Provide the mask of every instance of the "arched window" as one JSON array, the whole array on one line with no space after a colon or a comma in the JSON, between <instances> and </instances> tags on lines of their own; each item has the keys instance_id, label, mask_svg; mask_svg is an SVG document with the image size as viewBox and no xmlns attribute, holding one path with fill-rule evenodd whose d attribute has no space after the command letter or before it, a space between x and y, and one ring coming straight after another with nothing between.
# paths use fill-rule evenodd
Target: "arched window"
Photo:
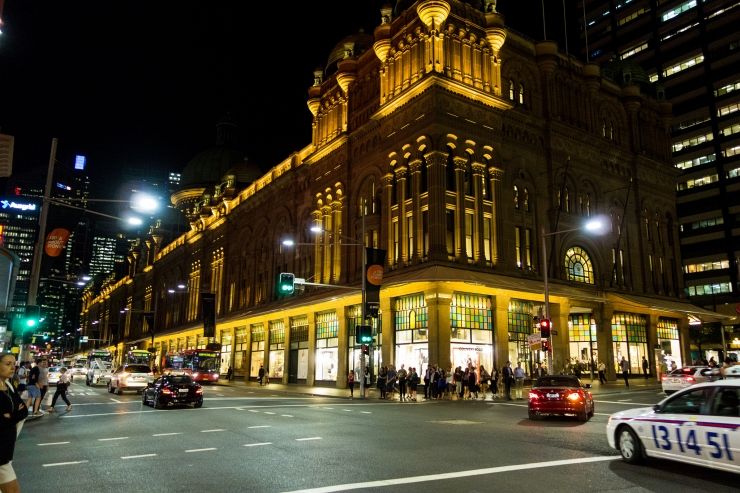
<instances>
[{"instance_id":1,"label":"arched window","mask_svg":"<svg viewBox=\"0 0 740 493\"><path fill-rule=\"evenodd\" d=\"M524 186L523 191L523 207L524 211L529 212L529 199L528 188Z\"/></svg>"},{"instance_id":2,"label":"arched window","mask_svg":"<svg viewBox=\"0 0 740 493\"><path fill-rule=\"evenodd\" d=\"M610 122L609 127L609 139L613 141L614 139L614 129L613 124L614 123Z\"/></svg>"},{"instance_id":3,"label":"arched window","mask_svg":"<svg viewBox=\"0 0 740 493\"><path fill-rule=\"evenodd\" d=\"M565 256L565 263L567 278L570 281L585 283L590 284L594 284L594 277L592 263L586 251L580 247L575 246L568 249Z\"/></svg>"},{"instance_id":4,"label":"arched window","mask_svg":"<svg viewBox=\"0 0 740 493\"><path fill-rule=\"evenodd\" d=\"M514 208L518 210L520 207L519 191L518 186L514 185L513 190L513 198Z\"/></svg>"},{"instance_id":5,"label":"arched window","mask_svg":"<svg viewBox=\"0 0 740 493\"><path fill-rule=\"evenodd\" d=\"M606 123L603 119L602 122L602 137L606 137Z\"/></svg>"},{"instance_id":6,"label":"arched window","mask_svg":"<svg viewBox=\"0 0 740 493\"><path fill-rule=\"evenodd\" d=\"M518 91L518 100L519 104L523 105L524 103L524 88L523 84L519 84Z\"/></svg>"},{"instance_id":7,"label":"arched window","mask_svg":"<svg viewBox=\"0 0 740 493\"><path fill-rule=\"evenodd\" d=\"M570 212L570 209L569 192L567 185L564 189L563 199L562 210L566 212Z\"/></svg>"},{"instance_id":8,"label":"arched window","mask_svg":"<svg viewBox=\"0 0 740 493\"><path fill-rule=\"evenodd\" d=\"M509 99L513 101L514 101L515 97L515 92L514 94L515 87L514 89L514 84L513 80L510 79L509 82Z\"/></svg>"},{"instance_id":9,"label":"arched window","mask_svg":"<svg viewBox=\"0 0 740 493\"><path fill-rule=\"evenodd\" d=\"M590 193L586 193L585 196L585 204L584 202L586 216L591 216L591 208L590 197Z\"/></svg>"}]
</instances>

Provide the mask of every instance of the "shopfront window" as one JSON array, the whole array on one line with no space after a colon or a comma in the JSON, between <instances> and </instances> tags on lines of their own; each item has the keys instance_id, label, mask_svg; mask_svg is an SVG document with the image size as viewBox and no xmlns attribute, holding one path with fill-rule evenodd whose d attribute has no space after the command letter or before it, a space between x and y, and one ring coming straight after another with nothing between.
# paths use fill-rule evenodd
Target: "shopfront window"
<instances>
[{"instance_id":1,"label":"shopfront window","mask_svg":"<svg viewBox=\"0 0 740 493\"><path fill-rule=\"evenodd\" d=\"M658 321L657 330L657 337L661 352L661 363L665 363L665 368L669 370L675 361L677 367L681 369L682 365L680 339L678 325L678 321L674 319L660 317Z\"/></svg>"},{"instance_id":2,"label":"shopfront window","mask_svg":"<svg viewBox=\"0 0 740 493\"><path fill-rule=\"evenodd\" d=\"M482 364L490 371L493 366L493 316L490 297L465 293L454 293L450 305L451 345L451 356L453 368L460 366L463 370L471 365L477 372Z\"/></svg>"},{"instance_id":3,"label":"shopfront window","mask_svg":"<svg viewBox=\"0 0 740 493\"><path fill-rule=\"evenodd\" d=\"M221 354L220 371L222 374L226 374L230 366L232 366L231 356L232 348L232 329L222 329L220 333L219 341L221 345Z\"/></svg>"},{"instance_id":4,"label":"shopfront window","mask_svg":"<svg viewBox=\"0 0 740 493\"><path fill-rule=\"evenodd\" d=\"M246 367L247 343L247 336L246 327L241 326L234 329L234 374L241 373Z\"/></svg>"},{"instance_id":5,"label":"shopfront window","mask_svg":"<svg viewBox=\"0 0 740 493\"><path fill-rule=\"evenodd\" d=\"M264 324L253 324L251 327L250 366L250 377L258 378L259 368L264 365L265 333Z\"/></svg>"},{"instance_id":6,"label":"shopfront window","mask_svg":"<svg viewBox=\"0 0 740 493\"><path fill-rule=\"evenodd\" d=\"M361 346L356 343L356 326L361 324L362 318L361 305L354 305L347 308L348 348L348 368L354 371L358 380L363 372L360 371L361 365ZM370 354L365 356L365 364L370 370L373 381L378 372L381 350L381 343L380 318L366 319L365 323L372 325L373 343L370 348Z\"/></svg>"},{"instance_id":7,"label":"shopfront window","mask_svg":"<svg viewBox=\"0 0 740 493\"><path fill-rule=\"evenodd\" d=\"M338 354L338 332L339 322L335 311L316 313L316 343L315 366L315 379L321 381L337 381Z\"/></svg>"},{"instance_id":8,"label":"shopfront window","mask_svg":"<svg viewBox=\"0 0 740 493\"><path fill-rule=\"evenodd\" d=\"M394 311L393 316L396 341L396 358L395 365L398 369L402 363L406 368L415 367L419 375L423 375L429 363L428 358L428 312L423 293L418 293L407 296L396 298L394 302Z\"/></svg>"},{"instance_id":9,"label":"shopfront window","mask_svg":"<svg viewBox=\"0 0 740 493\"><path fill-rule=\"evenodd\" d=\"M622 373L618 366L623 356L629 362L631 373L642 374L642 356L648 357L647 350L647 320L645 315L620 312L622 313L614 313L612 319L612 331L613 347L615 360L613 363L617 372Z\"/></svg>"},{"instance_id":10,"label":"shopfront window","mask_svg":"<svg viewBox=\"0 0 740 493\"><path fill-rule=\"evenodd\" d=\"M307 379L308 369L308 321L307 317L303 316L290 319L290 352L289 383L297 383L298 379L303 380Z\"/></svg>"},{"instance_id":11,"label":"shopfront window","mask_svg":"<svg viewBox=\"0 0 740 493\"><path fill-rule=\"evenodd\" d=\"M268 369L270 378L282 378L284 370L285 340L285 329L283 319L269 322L269 367Z\"/></svg>"},{"instance_id":12,"label":"shopfront window","mask_svg":"<svg viewBox=\"0 0 740 493\"><path fill-rule=\"evenodd\" d=\"M529 347L528 336L534 333L538 330L534 322L533 316L535 308L534 303L529 301L512 299L509 303L507 315L508 319L508 360L512 362L512 367L516 367L516 362L521 362L528 374L531 374L534 366L533 355ZM506 362L497 362L498 367L503 367Z\"/></svg>"},{"instance_id":13,"label":"shopfront window","mask_svg":"<svg viewBox=\"0 0 740 493\"><path fill-rule=\"evenodd\" d=\"M596 328L596 323L591 313L578 313L569 315L569 351L571 364L580 364L582 371L590 371L598 362Z\"/></svg>"}]
</instances>

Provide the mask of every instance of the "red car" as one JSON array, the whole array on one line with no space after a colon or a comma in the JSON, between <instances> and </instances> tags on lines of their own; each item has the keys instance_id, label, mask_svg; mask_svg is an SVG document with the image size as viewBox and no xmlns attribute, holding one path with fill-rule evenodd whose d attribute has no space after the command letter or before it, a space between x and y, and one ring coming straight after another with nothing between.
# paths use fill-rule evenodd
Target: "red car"
<instances>
[{"instance_id":1,"label":"red car","mask_svg":"<svg viewBox=\"0 0 740 493\"><path fill-rule=\"evenodd\" d=\"M543 415L575 415L580 421L587 421L594 413L594 405L593 396L589 389L591 384L582 384L577 377L565 375L552 375L538 378L529 393L528 405L529 419L536 419Z\"/></svg>"}]
</instances>

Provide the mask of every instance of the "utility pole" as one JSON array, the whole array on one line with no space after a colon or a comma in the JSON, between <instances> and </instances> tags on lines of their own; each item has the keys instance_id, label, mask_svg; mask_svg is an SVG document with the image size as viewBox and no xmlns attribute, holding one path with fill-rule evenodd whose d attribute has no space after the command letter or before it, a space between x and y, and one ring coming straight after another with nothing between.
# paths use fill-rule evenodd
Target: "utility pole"
<instances>
[{"instance_id":1,"label":"utility pole","mask_svg":"<svg viewBox=\"0 0 740 493\"><path fill-rule=\"evenodd\" d=\"M366 296L367 256L365 242L365 209L366 205L365 200L363 197L361 211L362 215L361 220L361 235L360 242L362 250L362 285L361 308L361 315L362 323L366 324ZM360 358L360 398L365 400L365 365L366 367L365 354L361 345ZM370 343L368 352L372 351L372 343ZM371 334L372 332L372 322L371 325Z\"/></svg>"}]
</instances>

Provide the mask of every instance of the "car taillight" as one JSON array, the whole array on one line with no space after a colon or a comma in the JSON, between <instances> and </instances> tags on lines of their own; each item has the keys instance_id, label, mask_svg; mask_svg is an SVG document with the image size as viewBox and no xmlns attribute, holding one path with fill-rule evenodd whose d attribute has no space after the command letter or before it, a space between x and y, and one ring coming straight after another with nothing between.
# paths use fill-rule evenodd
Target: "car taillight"
<instances>
[{"instance_id":1,"label":"car taillight","mask_svg":"<svg viewBox=\"0 0 740 493\"><path fill-rule=\"evenodd\" d=\"M192 375L193 380L194 379L198 378L200 374L198 372L194 372Z\"/></svg>"},{"instance_id":2,"label":"car taillight","mask_svg":"<svg viewBox=\"0 0 740 493\"><path fill-rule=\"evenodd\" d=\"M173 392L168 388L164 388L160 391L164 394L171 395Z\"/></svg>"},{"instance_id":3,"label":"car taillight","mask_svg":"<svg viewBox=\"0 0 740 493\"><path fill-rule=\"evenodd\" d=\"M535 390L531 390L528 394L529 400L537 400L541 398L542 396L540 391Z\"/></svg>"},{"instance_id":4,"label":"car taillight","mask_svg":"<svg viewBox=\"0 0 740 493\"><path fill-rule=\"evenodd\" d=\"M568 400L575 401L577 401L581 399L582 397L580 393L578 392L572 392L567 395Z\"/></svg>"},{"instance_id":5,"label":"car taillight","mask_svg":"<svg viewBox=\"0 0 740 493\"><path fill-rule=\"evenodd\" d=\"M666 376L668 375L663 375L661 378L662 381L666 381L668 377Z\"/></svg>"},{"instance_id":6,"label":"car taillight","mask_svg":"<svg viewBox=\"0 0 740 493\"><path fill-rule=\"evenodd\" d=\"M690 383L695 381L695 379L693 377L689 376L687 378L686 376L686 381Z\"/></svg>"}]
</instances>

